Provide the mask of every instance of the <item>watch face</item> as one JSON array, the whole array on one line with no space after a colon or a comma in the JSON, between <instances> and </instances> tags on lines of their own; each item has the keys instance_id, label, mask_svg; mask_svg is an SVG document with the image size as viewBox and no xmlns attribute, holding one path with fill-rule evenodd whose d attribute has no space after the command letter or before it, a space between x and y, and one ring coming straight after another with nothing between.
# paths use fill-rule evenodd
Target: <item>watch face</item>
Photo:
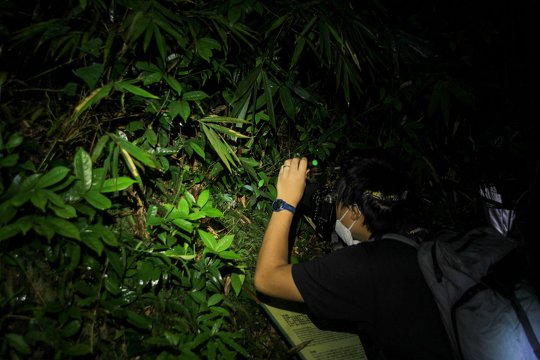
<instances>
[{"instance_id":1,"label":"watch face","mask_svg":"<svg viewBox=\"0 0 540 360\"><path fill-rule=\"evenodd\" d=\"M279 199L276 199L272 204L272 208L274 211L277 210L281 209L283 204L283 200Z\"/></svg>"}]
</instances>

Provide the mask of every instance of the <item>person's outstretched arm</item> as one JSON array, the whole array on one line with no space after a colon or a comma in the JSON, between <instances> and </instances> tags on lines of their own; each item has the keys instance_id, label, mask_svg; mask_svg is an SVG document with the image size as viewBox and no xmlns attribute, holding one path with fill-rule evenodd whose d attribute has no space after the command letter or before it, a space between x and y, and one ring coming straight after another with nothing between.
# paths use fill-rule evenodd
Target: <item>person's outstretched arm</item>
<instances>
[{"instance_id":1,"label":"person's outstretched arm","mask_svg":"<svg viewBox=\"0 0 540 360\"><path fill-rule=\"evenodd\" d=\"M292 267L288 262L288 236L294 214L286 209L278 212L273 212L267 227L259 254L254 279L256 289L266 295L294 301L304 301L292 277ZM294 158L285 161L280 170L277 185L277 198L283 200L296 208L302 197L305 186L307 167L307 158Z\"/></svg>"}]
</instances>

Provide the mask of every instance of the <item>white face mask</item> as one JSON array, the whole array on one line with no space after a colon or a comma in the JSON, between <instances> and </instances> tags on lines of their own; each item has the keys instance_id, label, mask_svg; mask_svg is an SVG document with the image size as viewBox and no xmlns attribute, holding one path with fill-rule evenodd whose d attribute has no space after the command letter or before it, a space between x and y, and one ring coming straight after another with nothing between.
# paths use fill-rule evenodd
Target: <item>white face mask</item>
<instances>
[{"instance_id":1,"label":"white face mask","mask_svg":"<svg viewBox=\"0 0 540 360\"><path fill-rule=\"evenodd\" d=\"M347 210L342 216L340 219L336 220L335 227L335 231L340 238L349 246L354 245L360 243L360 241L356 240L353 239L352 234L350 229L353 227L357 220L355 220L348 229L341 221L349 211L351 209L347 209Z\"/></svg>"}]
</instances>

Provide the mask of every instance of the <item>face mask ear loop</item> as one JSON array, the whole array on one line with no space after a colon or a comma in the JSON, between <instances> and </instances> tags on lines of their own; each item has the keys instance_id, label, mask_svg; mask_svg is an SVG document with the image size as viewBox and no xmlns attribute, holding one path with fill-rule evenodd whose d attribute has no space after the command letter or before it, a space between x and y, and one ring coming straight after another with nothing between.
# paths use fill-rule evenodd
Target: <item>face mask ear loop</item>
<instances>
[{"instance_id":1,"label":"face mask ear loop","mask_svg":"<svg viewBox=\"0 0 540 360\"><path fill-rule=\"evenodd\" d=\"M340 221L342 221L346 214L349 212L350 208L347 208L347 211L343 214L339 220Z\"/></svg>"}]
</instances>

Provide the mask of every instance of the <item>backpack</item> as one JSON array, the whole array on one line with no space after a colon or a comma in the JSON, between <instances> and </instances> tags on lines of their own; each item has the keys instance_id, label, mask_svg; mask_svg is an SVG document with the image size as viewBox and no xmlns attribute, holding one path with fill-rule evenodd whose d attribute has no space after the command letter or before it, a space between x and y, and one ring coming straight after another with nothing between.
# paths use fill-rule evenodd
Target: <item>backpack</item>
<instances>
[{"instance_id":1,"label":"backpack","mask_svg":"<svg viewBox=\"0 0 540 360\"><path fill-rule=\"evenodd\" d=\"M538 339L540 332L540 304L535 289L522 278L515 278L512 271L495 271L498 265L517 248L517 242L510 238L501 235L491 228L476 228L464 234L450 231L441 231L431 236L432 240L419 242L398 234L387 234L381 237L400 241L417 248L419 265L439 309L442 321L446 329L456 360L540 360L540 345Z\"/></svg>"}]
</instances>

